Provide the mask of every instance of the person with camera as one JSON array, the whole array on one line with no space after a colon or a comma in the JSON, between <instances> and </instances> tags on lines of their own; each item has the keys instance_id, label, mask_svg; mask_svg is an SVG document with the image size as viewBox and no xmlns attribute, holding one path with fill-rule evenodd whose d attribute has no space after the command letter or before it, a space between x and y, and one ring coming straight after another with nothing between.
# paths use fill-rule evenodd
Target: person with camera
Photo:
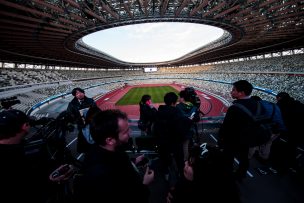
<instances>
[{"instance_id":1,"label":"person with camera","mask_svg":"<svg viewBox=\"0 0 304 203\"><path fill-rule=\"evenodd\" d=\"M184 154L184 160L187 160L189 152L188 153L189 145L193 143L193 139L197 132L196 127L196 122L200 121L199 112L199 108L195 105L193 103L193 98L196 94L195 92L189 91L189 88L185 88L184 90L180 91L179 95L180 97L179 102L176 106L180 111L186 120L185 124L184 125L186 130L184 132L184 140L183 144Z\"/></svg>"},{"instance_id":2,"label":"person with camera","mask_svg":"<svg viewBox=\"0 0 304 203\"><path fill-rule=\"evenodd\" d=\"M0 180L1 202L18 202L22 197L22 201L36 203L34 202L44 202L48 199L50 191L48 189L52 182L59 182L68 179L72 174L72 168L54 179L48 179L49 173L49 169L47 169L39 163L32 163L28 158L26 154L24 138L28 133L30 129L29 120L28 116L24 112L17 110L11 109L0 112L0 160L1 164L0 171ZM59 170L62 166L55 170Z\"/></svg>"},{"instance_id":3,"label":"person with camera","mask_svg":"<svg viewBox=\"0 0 304 203\"><path fill-rule=\"evenodd\" d=\"M173 92L169 92L165 94L164 99L165 105L160 105L158 109L157 116L154 127L154 132L159 148L158 150L160 159L161 167L160 171L168 181L170 176L169 169L175 161L177 168L176 175L178 176L182 174L184 164L183 151L183 134L184 126L187 121L183 117L181 113L176 107L178 96Z\"/></svg>"},{"instance_id":4,"label":"person with camera","mask_svg":"<svg viewBox=\"0 0 304 203\"><path fill-rule=\"evenodd\" d=\"M74 97L70 103L68 104L67 111L72 117L72 118L77 125L78 130L77 145L77 152L79 153L83 153L87 152L90 146L90 145L85 138L83 133L82 131L86 124L85 116L87 111L92 107L93 108L97 107L95 102L92 98L88 98L85 94L84 90L78 87L77 87L72 90L72 94Z\"/></svg>"},{"instance_id":5,"label":"person with camera","mask_svg":"<svg viewBox=\"0 0 304 203\"><path fill-rule=\"evenodd\" d=\"M83 166L79 175L75 177L74 184L74 197L76 202L96 202L96 200L100 200L102 202L122 202L145 203L149 202L149 190L148 185L154 180L154 171L147 167L143 178L140 175L132 163L129 156L125 151L125 146L127 145L130 138L130 130L127 115L119 110L106 110L96 114L93 119L90 125L90 129L92 137L95 142L89 152L85 154ZM139 163L143 156L135 161Z\"/></svg>"}]
</instances>

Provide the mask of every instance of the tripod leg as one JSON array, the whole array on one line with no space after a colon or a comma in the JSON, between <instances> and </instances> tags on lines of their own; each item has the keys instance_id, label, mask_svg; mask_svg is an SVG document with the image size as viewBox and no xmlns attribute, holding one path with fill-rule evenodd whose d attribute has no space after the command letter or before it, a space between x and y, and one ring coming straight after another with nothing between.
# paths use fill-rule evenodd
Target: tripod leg
<instances>
[{"instance_id":1,"label":"tripod leg","mask_svg":"<svg viewBox=\"0 0 304 203\"><path fill-rule=\"evenodd\" d=\"M196 123L194 124L195 130L195 135L194 142L196 143L200 143L200 139L198 129L198 124Z\"/></svg>"}]
</instances>

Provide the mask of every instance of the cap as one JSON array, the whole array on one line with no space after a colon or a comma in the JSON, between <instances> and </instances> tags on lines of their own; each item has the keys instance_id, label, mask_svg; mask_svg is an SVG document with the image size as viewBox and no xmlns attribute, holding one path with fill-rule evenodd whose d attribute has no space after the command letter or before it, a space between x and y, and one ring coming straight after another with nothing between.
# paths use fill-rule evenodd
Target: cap
<instances>
[{"instance_id":1,"label":"cap","mask_svg":"<svg viewBox=\"0 0 304 203\"><path fill-rule=\"evenodd\" d=\"M0 113L0 134L3 135L8 135L18 131L23 124L28 122L29 120L28 116L23 112L19 110L13 109L9 109L11 110L5 110L1 112Z\"/></svg>"}]
</instances>

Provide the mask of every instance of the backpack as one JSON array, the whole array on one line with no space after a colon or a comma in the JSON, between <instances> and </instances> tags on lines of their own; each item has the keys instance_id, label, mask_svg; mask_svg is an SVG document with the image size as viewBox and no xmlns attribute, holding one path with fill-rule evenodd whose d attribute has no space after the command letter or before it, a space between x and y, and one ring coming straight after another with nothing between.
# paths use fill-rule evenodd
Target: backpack
<instances>
[{"instance_id":1,"label":"backpack","mask_svg":"<svg viewBox=\"0 0 304 203\"><path fill-rule=\"evenodd\" d=\"M255 115L252 114L244 105L240 104L233 104L240 109L250 117L250 121L247 124L242 130L241 135L241 144L245 144L249 146L249 147L253 147L262 145L269 141L272 135L272 129L274 125L273 118L275 111L275 107L273 104L273 108L271 116L264 114L262 114L262 104L259 102L257 102L257 111Z\"/></svg>"}]
</instances>

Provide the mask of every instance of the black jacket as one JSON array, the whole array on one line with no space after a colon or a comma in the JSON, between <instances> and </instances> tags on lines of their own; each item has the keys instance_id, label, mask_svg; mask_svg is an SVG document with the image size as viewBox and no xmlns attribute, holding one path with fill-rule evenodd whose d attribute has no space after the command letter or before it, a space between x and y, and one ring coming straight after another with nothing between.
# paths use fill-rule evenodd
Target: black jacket
<instances>
[{"instance_id":1,"label":"black jacket","mask_svg":"<svg viewBox=\"0 0 304 203\"><path fill-rule=\"evenodd\" d=\"M149 106L145 104L140 104L140 120L142 120L144 124L146 124L148 129L147 132L150 133L152 129L150 128L152 128L152 124L155 122L156 118L157 109L153 107L152 108Z\"/></svg>"},{"instance_id":2,"label":"black jacket","mask_svg":"<svg viewBox=\"0 0 304 203\"><path fill-rule=\"evenodd\" d=\"M96 105L95 101L91 98L89 98L85 96L83 102L80 104L77 98L75 96L72 101L68 104L67 111L72 117L73 119L76 123L80 129L84 127L84 122L80 114L79 110L91 107L96 106Z\"/></svg>"},{"instance_id":3,"label":"black jacket","mask_svg":"<svg viewBox=\"0 0 304 203\"><path fill-rule=\"evenodd\" d=\"M157 115L156 118L157 118L154 127L154 132L160 144L173 144L182 143L183 139L183 132L187 131L185 124L183 115L182 114L176 107L174 107L166 105L160 105L158 109Z\"/></svg>"},{"instance_id":4,"label":"black jacket","mask_svg":"<svg viewBox=\"0 0 304 203\"><path fill-rule=\"evenodd\" d=\"M304 136L301 136L301 133L299 134L298 132L302 132L302 128L304 123L303 121L304 109L304 104L299 101L298 101L293 98L284 98L280 100L277 103L281 111L282 117L285 125L288 131L288 136L296 142L299 143L304 143Z\"/></svg>"},{"instance_id":5,"label":"black jacket","mask_svg":"<svg viewBox=\"0 0 304 203\"><path fill-rule=\"evenodd\" d=\"M115 203L122 202L145 203L149 201L149 192L148 187L142 184L142 180L139 174L133 167L127 154L122 151L112 152L104 149L99 146L94 145L90 151L85 155L84 166L82 175L75 179L75 185L74 190L76 202L96 202Z\"/></svg>"},{"instance_id":6,"label":"black jacket","mask_svg":"<svg viewBox=\"0 0 304 203\"><path fill-rule=\"evenodd\" d=\"M228 146L237 146L242 145L243 136L245 136L241 133L243 132L242 128L246 128L247 124L251 119L244 111L237 107L233 105L228 108L228 109L226 114L222 125L220 128L219 133L220 143L225 145ZM257 101L256 101L252 99L239 99L232 102L234 103L238 103L243 105L250 111L255 115L257 111ZM266 110L262 109L262 112Z\"/></svg>"},{"instance_id":7,"label":"black jacket","mask_svg":"<svg viewBox=\"0 0 304 203\"><path fill-rule=\"evenodd\" d=\"M49 173L43 162L39 163L39 161L28 157L25 154L24 148L22 144L13 144L9 145L4 144L0 144L0 161L1 165L0 170L0 186L1 202L19 202L21 198L23 201L35 203L45 202L48 197L49 187L48 175Z\"/></svg>"}]
</instances>

